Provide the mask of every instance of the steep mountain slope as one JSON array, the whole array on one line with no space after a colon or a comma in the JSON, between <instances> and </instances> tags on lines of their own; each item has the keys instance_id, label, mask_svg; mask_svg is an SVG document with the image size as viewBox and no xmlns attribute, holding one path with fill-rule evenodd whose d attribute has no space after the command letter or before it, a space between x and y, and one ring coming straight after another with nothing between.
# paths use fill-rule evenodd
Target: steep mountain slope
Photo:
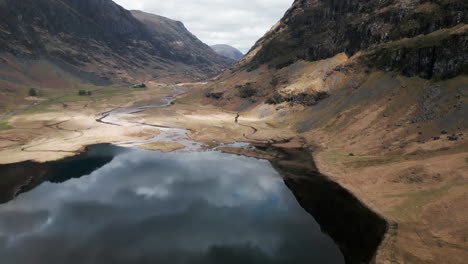
<instances>
[{"instance_id":1,"label":"steep mountain slope","mask_svg":"<svg viewBox=\"0 0 468 264\"><path fill-rule=\"evenodd\" d=\"M257 43L253 50L258 50L249 66L254 67L260 64L267 64L272 67L281 68L299 60L313 61L328 58L342 52L350 56L371 47L372 59L379 59L379 66L401 71L404 75L431 78L435 76L444 78L453 76L462 73L464 64L467 60L467 35L465 30L458 31L455 35L449 29L461 24L468 24L468 3L463 1L376 1L360 0L362 1L295 1L292 7L276 27ZM444 33L427 40L423 39L414 43L400 43L396 46L389 47L382 44L428 34L445 28ZM406 58L410 59L417 56L418 60L407 62ZM446 55L452 55L451 61ZM416 56L411 52L421 53ZM447 52L455 52L452 54L444 54Z\"/></svg>"},{"instance_id":2,"label":"steep mountain slope","mask_svg":"<svg viewBox=\"0 0 468 264\"><path fill-rule=\"evenodd\" d=\"M467 245L468 224L459 220L468 217L457 208L465 207L468 196L467 173L468 130L468 2L460 0L409 1L405 0L391 1L368 0L346 1L316 0L296 0L281 20L236 64L205 89L203 102L240 112L239 120L268 124L268 129L289 130L302 140L311 149L321 171L350 190L369 206L388 220L390 229L376 256L376 263L463 263L468 258ZM267 140L258 126L255 138Z\"/></svg>"},{"instance_id":3,"label":"steep mountain slope","mask_svg":"<svg viewBox=\"0 0 468 264\"><path fill-rule=\"evenodd\" d=\"M214 51L223 56L236 60L236 61L242 58L243 54L237 49L231 46L224 44L219 44L215 45L212 45L211 47Z\"/></svg>"},{"instance_id":4,"label":"steep mountain slope","mask_svg":"<svg viewBox=\"0 0 468 264\"><path fill-rule=\"evenodd\" d=\"M211 50L210 47L202 42L195 36L186 29L182 22L169 19L161 16L134 10L130 13L145 25L151 34L152 38L158 42L163 43L178 60L191 65L199 65L203 71L210 73L220 73L220 66L226 67L232 64L235 61L220 56Z\"/></svg>"},{"instance_id":5,"label":"steep mountain slope","mask_svg":"<svg viewBox=\"0 0 468 264\"><path fill-rule=\"evenodd\" d=\"M141 22L130 13L110 0L0 0L0 87L1 108L8 104L22 104L27 102L19 100L21 96L26 96L29 87L48 89L62 89L78 86L84 82L100 85L112 83L133 82L152 79L159 79L175 81L199 80L214 76L234 62L216 54L191 34L187 30L181 23L162 18L163 23L147 25ZM173 44L178 41L184 42L183 48Z\"/></svg>"},{"instance_id":6,"label":"steep mountain slope","mask_svg":"<svg viewBox=\"0 0 468 264\"><path fill-rule=\"evenodd\" d=\"M1 50L19 57L32 59L45 58L59 59L77 68L95 72L100 76L112 80L116 79L128 80L134 77L144 76L150 79L153 69L161 69L160 75L164 72L176 72L180 70L188 70L196 77L213 76L232 62L214 54L207 48L192 54L193 49L182 50L173 47L171 34L177 31L179 36L187 37L186 43L198 47L202 44L180 24L176 27L169 23L154 25L160 28L155 30L147 27L133 16L130 12L117 5L110 0L41 0L35 1L29 0L23 1L1 0L0 28Z\"/></svg>"}]
</instances>

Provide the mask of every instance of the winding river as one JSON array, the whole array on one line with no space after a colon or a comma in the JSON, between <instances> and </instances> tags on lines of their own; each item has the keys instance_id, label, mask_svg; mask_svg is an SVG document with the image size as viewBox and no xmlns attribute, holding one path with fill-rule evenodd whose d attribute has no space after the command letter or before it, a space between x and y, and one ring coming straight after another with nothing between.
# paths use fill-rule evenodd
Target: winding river
<instances>
[{"instance_id":1,"label":"winding river","mask_svg":"<svg viewBox=\"0 0 468 264\"><path fill-rule=\"evenodd\" d=\"M142 112L148 109L161 108L167 107L173 104L176 98L186 93L184 89L175 85L169 86L173 91L173 95L165 96L160 98L161 103L156 103L152 105L133 107L127 107L117 108L101 114L97 117L96 121L117 126L139 126L143 128L158 129L159 133L146 132L151 136L149 139L143 140L119 143L119 146L136 146L142 144L160 141L173 141L182 144L186 148L182 151L200 151L203 146L198 142L191 140L187 135L188 130L184 129L151 125L146 123L142 117L139 121L129 121L130 118L136 118L133 114Z\"/></svg>"}]
</instances>

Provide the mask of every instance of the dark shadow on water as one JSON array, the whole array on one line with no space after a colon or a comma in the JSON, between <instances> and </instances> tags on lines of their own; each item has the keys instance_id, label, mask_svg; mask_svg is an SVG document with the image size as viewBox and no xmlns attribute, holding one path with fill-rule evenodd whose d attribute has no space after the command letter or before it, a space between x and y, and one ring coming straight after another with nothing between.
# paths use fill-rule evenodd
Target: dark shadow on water
<instances>
[{"instance_id":1,"label":"dark shadow on water","mask_svg":"<svg viewBox=\"0 0 468 264\"><path fill-rule=\"evenodd\" d=\"M380 216L365 206L351 193L319 172L308 150L300 149L290 149L274 148L268 147L267 150L276 152L277 159L270 160L272 164L283 177L286 184L293 193L302 207L314 217L321 227L322 231L330 236L339 246L348 264L368 263L372 263L378 248L381 243L388 228L387 222Z\"/></svg>"},{"instance_id":2,"label":"dark shadow on water","mask_svg":"<svg viewBox=\"0 0 468 264\"><path fill-rule=\"evenodd\" d=\"M110 153L107 143L106 144L96 145L79 155L52 162L40 163L29 161L18 163L4 165L0 165L1 178L0 179L0 204L8 202L21 193L29 191L46 181L54 183L61 183L74 178L79 178L89 174L99 168L111 162L116 153ZM119 152L126 152L124 148L113 147Z\"/></svg>"}]
</instances>

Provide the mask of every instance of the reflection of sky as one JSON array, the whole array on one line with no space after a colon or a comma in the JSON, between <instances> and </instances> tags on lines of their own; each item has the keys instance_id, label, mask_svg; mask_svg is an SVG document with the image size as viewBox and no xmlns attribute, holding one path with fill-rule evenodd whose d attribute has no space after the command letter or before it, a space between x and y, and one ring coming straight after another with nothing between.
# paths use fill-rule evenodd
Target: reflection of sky
<instances>
[{"instance_id":1,"label":"reflection of sky","mask_svg":"<svg viewBox=\"0 0 468 264\"><path fill-rule=\"evenodd\" d=\"M0 207L0 256L3 264L43 263L218 263L342 263L338 250L328 238L322 234L312 218L301 209L278 175L268 162L215 152L166 154L139 150L121 152L109 163L85 177L69 180L61 184L44 183L35 189Z\"/></svg>"}]
</instances>

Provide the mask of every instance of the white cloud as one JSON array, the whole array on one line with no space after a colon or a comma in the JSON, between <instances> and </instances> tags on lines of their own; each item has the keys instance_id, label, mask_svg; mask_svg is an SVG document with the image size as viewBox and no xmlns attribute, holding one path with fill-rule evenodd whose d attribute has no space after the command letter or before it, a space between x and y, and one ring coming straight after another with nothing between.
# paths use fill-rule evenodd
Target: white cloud
<instances>
[{"instance_id":1,"label":"white cloud","mask_svg":"<svg viewBox=\"0 0 468 264\"><path fill-rule=\"evenodd\" d=\"M200 39L204 42L210 45L217 44L229 44L239 49L244 52L248 51L252 45L282 17L286 11L292 4L293 0L238 0L234 1L218 0L177 0L165 1L143 0L113 0L117 3L127 9L135 9L163 16L183 22L188 29Z\"/></svg>"}]
</instances>

